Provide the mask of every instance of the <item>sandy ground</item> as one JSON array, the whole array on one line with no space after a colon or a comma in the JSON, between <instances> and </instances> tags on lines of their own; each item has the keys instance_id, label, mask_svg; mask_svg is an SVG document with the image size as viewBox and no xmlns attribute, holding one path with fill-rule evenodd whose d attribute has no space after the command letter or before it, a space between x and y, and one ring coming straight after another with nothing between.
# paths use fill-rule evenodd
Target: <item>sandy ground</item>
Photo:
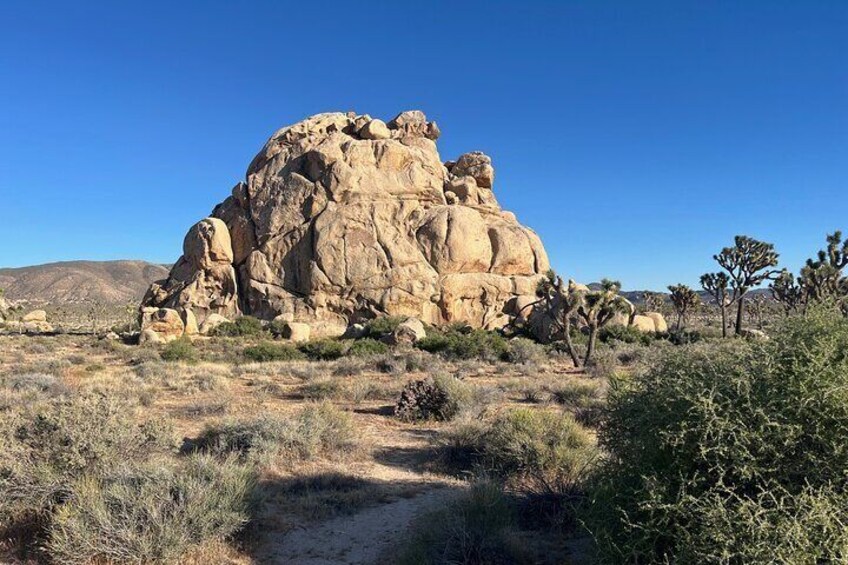
<instances>
[{"instance_id":1,"label":"sandy ground","mask_svg":"<svg viewBox=\"0 0 848 565\"><path fill-rule=\"evenodd\" d=\"M456 491L436 487L411 498L400 500L367 509L351 516L342 516L311 527L298 528L286 534L271 536L255 556L260 563L283 563L295 565L375 564L380 555L403 539L414 519L421 514L438 509L456 495Z\"/></svg>"}]
</instances>

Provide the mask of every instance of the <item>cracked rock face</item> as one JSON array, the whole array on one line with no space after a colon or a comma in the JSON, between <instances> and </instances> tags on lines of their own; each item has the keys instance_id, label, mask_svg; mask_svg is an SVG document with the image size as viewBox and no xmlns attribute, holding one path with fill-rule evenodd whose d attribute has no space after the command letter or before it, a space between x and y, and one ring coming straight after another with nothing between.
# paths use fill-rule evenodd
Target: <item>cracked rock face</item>
<instances>
[{"instance_id":1,"label":"cracked rock face","mask_svg":"<svg viewBox=\"0 0 848 565\"><path fill-rule=\"evenodd\" d=\"M276 132L250 164L245 180L234 187L232 194L187 233L181 257L166 280L152 284L142 306L192 311L201 324L212 312L230 318L245 313L269 320L282 314L293 321L310 323L313 335L340 334L348 325L381 315L413 316L433 325L461 322L488 329L504 326L515 313L515 304L534 294L537 280L550 266L539 236L500 208L493 194L494 172L490 157L478 152L465 154L443 165L435 145L440 129L420 111L409 111L386 123L363 115L336 113L320 114Z\"/></svg>"}]
</instances>

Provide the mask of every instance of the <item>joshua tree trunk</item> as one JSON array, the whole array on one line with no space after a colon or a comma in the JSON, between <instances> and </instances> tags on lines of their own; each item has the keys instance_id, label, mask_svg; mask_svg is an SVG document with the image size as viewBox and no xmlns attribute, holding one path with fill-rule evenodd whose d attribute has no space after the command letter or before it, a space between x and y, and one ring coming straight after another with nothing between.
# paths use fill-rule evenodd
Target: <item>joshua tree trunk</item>
<instances>
[{"instance_id":1,"label":"joshua tree trunk","mask_svg":"<svg viewBox=\"0 0 848 565\"><path fill-rule=\"evenodd\" d=\"M580 360L573 343L571 335L571 320L567 317L564 324L564 337L569 355L571 358L576 369L581 366Z\"/></svg>"},{"instance_id":2,"label":"joshua tree trunk","mask_svg":"<svg viewBox=\"0 0 848 565\"><path fill-rule=\"evenodd\" d=\"M678 332L679 331L681 330L683 318L683 314L680 312L678 312L676 328Z\"/></svg>"},{"instance_id":3,"label":"joshua tree trunk","mask_svg":"<svg viewBox=\"0 0 848 565\"><path fill-rule=\"evenodd\" d=\"M589 333L586 354L584 360L584 365L588 365L594 352L595 347L595 343L598 329L597 324L590 324L589 327Z\"/></svg>"},{"instance_id":4,"label":"joshua tree trunk","mask_svg":"<svg viewBox=\"0 0 848 565\"><path fill-rule=\"evenodd\" d=\"M727 337L727 308L726 304L722 301L720 308L721 317L722 335L723 339Z\"/></svg>"},{"instance_id":5,"label":"joshua tree trunk","mask_svg":"<svg viewBox=\"0 0 848 565\"><path fill-rule=\"evenodd\" d=\"M735 326L735 334L740 335L742 331L743 315L743 308L744 298L743 296L739 296L737 307L736 321Z\"/></svg>"}]
</instances>

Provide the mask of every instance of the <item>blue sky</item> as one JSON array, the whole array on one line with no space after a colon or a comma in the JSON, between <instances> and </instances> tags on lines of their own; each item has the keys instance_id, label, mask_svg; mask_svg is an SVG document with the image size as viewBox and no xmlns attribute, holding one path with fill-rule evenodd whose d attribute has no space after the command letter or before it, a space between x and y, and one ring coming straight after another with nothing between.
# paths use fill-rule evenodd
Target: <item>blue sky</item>
<instances>
[{"instance_id":1,"label":"blue sky","mask_svg":"<svg viewBox=\"0 0 848 565\"><path fill-rule=\"evenodd\" d=\"M700 274L715 267L710 256L740 232L775 243L787 267L796 268L822 245L825 233L848 225L848 1L555 2L47 2L0 2L0 266L17 266L58 260L136 258L168 263L179 256L184 232L229 193L267 137L277 128L321 111L352 110L388 119L403 109L422 109L441 126L440 152L445 160L474 149L491 154L497 171L495 191L502 205L540 233L557 271L585 282L614 276L628 288L662 288L677 281L695 285Z\"/></svg>"}]
</instances>

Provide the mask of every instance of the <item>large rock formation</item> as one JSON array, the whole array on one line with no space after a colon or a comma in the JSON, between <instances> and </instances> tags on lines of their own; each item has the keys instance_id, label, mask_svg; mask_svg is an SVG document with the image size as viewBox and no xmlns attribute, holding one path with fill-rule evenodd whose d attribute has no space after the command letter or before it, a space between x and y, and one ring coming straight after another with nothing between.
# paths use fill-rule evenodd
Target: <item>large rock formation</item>
<instances>
[{"instance_id":1,"label":"large rock formation","mask_svg":"<svg viewBox=\"0 0 848 565\"><path fill-rule=\"evenodd\" d=\"M246 313L268 320L283 314L291 321L310 323L313 335L340 334L350 324L381 315L409 315L435 325L458 321L485 328L503 327L515 313L516 298L533 296L539 275L550 267L539 236L517 222L513 214L501 210L492 191L495 176L490 157L478 152L464 154L455 161L442 164L435 142L441 132L419 111L403 112L387 124L366 115L331 113L317 115L275 133L249 166L246 177L210 215L190 229L184 241L183 254L166 280L154 283L145 295L143 306L193 311L201 325L211 313L231 318Z\"/></svg>"}]
</instances>

